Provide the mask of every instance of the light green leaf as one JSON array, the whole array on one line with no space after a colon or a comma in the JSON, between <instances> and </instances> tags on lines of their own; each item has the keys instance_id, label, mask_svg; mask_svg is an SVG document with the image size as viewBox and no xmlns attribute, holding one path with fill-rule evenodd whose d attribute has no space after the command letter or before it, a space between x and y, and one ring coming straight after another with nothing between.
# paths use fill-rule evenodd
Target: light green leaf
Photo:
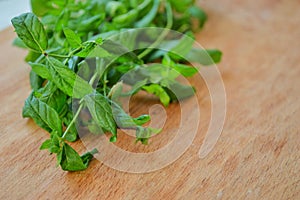
<instances>
[{"instance_id":1,"label":"light green leaf","mask_svg":"<svg viewBox=\"0 0 300 200\"><path fill-rule=\"evenodd\" d=\"M41 150L49 149L52 145L52 141L53 140L49 139L45 141L44 141L40 147L40 151Z\"/></svg>"},{"instance_id":2,"label":"light green leaf","mask_svg":"<svg viewBox=\"0 0 300 200\"><path fill-rule=\"evenodd\" d=\"M64 33L66 38L68 42L71 46L73 48L77 48L81 46L82 41L80 37L72 30L70 28L64 27L66 28L63 28Z\"/></svg>"},{"instance_id":3,"label":"light green leaf","mask_svg":"<svg viewBox=\"0 0 300 200\"><path fill-rule=\"evenodd\" d=\"M199 71L195 68L187 65L181 64L175 64L171 67L185 77L190 77L196 74Z\"/></svg>"},{"instance_id":4,"label":"light green leaf","mask_svg":"<svg viewBox=\"0 0 300 200\"><path fill-rule=\"evenodd\" d=\"M150 93L151 93L159 97L161 102L164 106L168 106L170 102L171 99L170 98L166 91L159 85L157 84L152 84L148 86L143 86L143 89Z\"/></svg>"},{"instance_id":5,"label":"light green leaf","mask_svg":"<svg viewBox=\"0 0 300 200\"><path fill-rule=\"evenodd\" d=\"M45 79L49 79L47 80L51 79L51 74L49 70L46 66L47 65L44 65L42 64L29 62L29 64L34 72L41 77Z\"/></svg>"},{"instance_id":6,"label":"light green leaf","mask_svg":"<svg viewBox=\"0 0 300 200\"><path fill-rule=\"evenodd\" d=\"M212 64L220 62L222 57L222 52L218 50L214 49L206 50L193 48L186 56L186 59L191 62L197 62L203 65L212 65Z\"/></svg>"}]
</instances>

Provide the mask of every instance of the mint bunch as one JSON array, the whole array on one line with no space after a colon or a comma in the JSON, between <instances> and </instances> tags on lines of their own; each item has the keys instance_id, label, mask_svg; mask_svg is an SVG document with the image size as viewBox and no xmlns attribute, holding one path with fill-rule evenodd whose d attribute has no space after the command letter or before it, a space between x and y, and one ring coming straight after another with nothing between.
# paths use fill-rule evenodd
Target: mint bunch
<instances>
[{"instance_id":1,"label":"mint bunch","mask_svg":"<svg viewBox=\"0 0 300 200\"><path fill-rule=\"evenodd\" d=\"M194 95L194 89L177 81L178 76L190 77L197 73L197 69L189 66L186 59L173 52L177 52L195 62L205 65L209 65L221 61L221 52L217 50L205 50L193 48L193 42L190 42L195 29L202 28L206 19L206 14L190 0L144 0L124 0L120 1L94 0L77 1L73 0L31 0L33 13L25 13L12 19L12 23L18 36L13 43L17 46L28 49L28 54L25 59L31 67L30 78L32 92L25 102L23 110L23 117L32 118L36 124L50 133L50 138L43 143L40 149L47 149L52 154L57 154L57 162L64 171L77 171L86 169L93 156L97 151L96 149L81 156L67 143L78 140L78 133L75 126L77 122L86 127L91 134L111 133L110 142L117 142L117 129L136 129L136 141L147 144L149 138L161 130L142 126L151 120L150 116L144 115L134 118L127 114L118 100L119 97L133 95L142 90L157 96L163 105L168 106L170 102L179 100ZM166 28L155 38L150 34L137 32L127 35L123 33L122 45L110 39L126 30L146 27ZM168 30L173 30L184 34L189 37L175 38L168 37ZM149 48L135 48L136 42L141 37L149 44ZM131 85L132 89L126 93L122 92L123 84ZM124 46L136 50L122 54ZM156 49L162 44L172 52ZM89 119L79 119L82 113L89 114ZM193 24L197 22L197 28Z\"/></svg>"}]
</instances>

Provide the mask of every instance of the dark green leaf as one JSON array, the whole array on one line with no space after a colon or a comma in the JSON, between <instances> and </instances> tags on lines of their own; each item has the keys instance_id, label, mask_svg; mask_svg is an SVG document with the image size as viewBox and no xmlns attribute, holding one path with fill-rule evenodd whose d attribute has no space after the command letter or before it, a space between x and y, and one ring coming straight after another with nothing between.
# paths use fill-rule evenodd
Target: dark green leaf
<instances>
[{"instance_id":1,"label":"dark green leaf","mask_svg":"<svg viewBox=\"0 0 300 200\"><path fill-rule=\"evenodd\" d=\"M66 106L67 96L60 90L59 90L53 82L48 81L48 83L44 86L46 87L41 88L38 90L34 92L34 96L44 102L48 105L54 109L60 114L65 106Z\"/></svg>"},{"instance_id":2,"label":"dark green leaf","mask_svg":"<svg viewBox=\"0 0 300 200\"><path fill-rule=\"evenodd\" d=\"M24 42L24 44L33 50L40 52L44 52L47 49L48 45L48 41L45 29L44 29L43 25L35 15L31 13L26 13L12 19L12 23L15 28L15 30L20 39Z\"/></svg>"},{"instance_id":3,"label":"dark green leaf","mask_svg":"<svg viewBox=\"0 0 300 200\"><path fill-rule=\"evenodd\" d=\"M39 76L33 71L31 69L30 76L30 83L31 87L33 90L37 90L42 87L43 83L44 83L44 79Z\"/></svg>"},{"instance_id":4,"label":"dark green leaf","mask_svg":"<svg viewBox=\"0 0 300 200\"><path fill-rule=\"evenodd\" d=\"M72 147L65 143L64 144L62 150L62 152L60 164L62 169L66 171L78 171L86 169L87 167L83 162L83 161L80 156Z\"/></svg>"},{"instance_id":5,"label":"dark green leaf","mask_svg":"<svg viewBox=\"0 0 300 200\"><path fill-rule=\"evenodd\" d=\"M49 132L56 131L61 135L62 131L62 123L56 111L45 103L43 102L31 95L26 101L23 110L23 117L29 117L33 119L37 125L43 128Z\"/></svg>"},{"instance_id":6,"label":"dark green leaf","mask_svg":"<svg viewBox=\"0 0 300 200\"><path fill-rule=\"evenodd\" d=\"M55 83L57 87L69 96L73 96L75 98L81 98L86 95L92 93L93 89L87 82L78 76L71 70L64 65L59 61L53 58L49 57L48 59L50 72L52 76L51 80Z\"/></svg>"},{"instance_id":7,"label":"dark green leaf","mask_svg":"<svg viewBox=\"0 0 300 200\"><path fill-rule=\"evenodd\" d=\"M117 134L115 121L114 120L112 110L110 104L108 103L108 99L99 93L95 93L85 96L84 98L86 105L91 113L92 117L98 125L106 130L110 131L113 135Z\"/></svg>"},{"instance_id":8,"label":"dark green leaf","mask_svg":"<svg viewBox=\"0 0 300 200\"><path fill-rule=\"evenodd\" d=\"M81 156L82 161L87 168L90 162L93 158L94 157L93 155L99 152L98 151L97 149L93 149L92 151L86 153Z\"/></svg>"}]
</instances>

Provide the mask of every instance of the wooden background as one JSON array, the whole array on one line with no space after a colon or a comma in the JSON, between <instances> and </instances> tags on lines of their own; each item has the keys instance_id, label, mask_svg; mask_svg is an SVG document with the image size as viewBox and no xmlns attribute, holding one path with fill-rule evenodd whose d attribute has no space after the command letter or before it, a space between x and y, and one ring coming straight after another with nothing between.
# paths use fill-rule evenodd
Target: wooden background
<instances>
[{"instance_id":1,"label":"wooden background","mask_svg":"<svg viewBox=\"0 0 300 200\"><path fill-rule=\"evenodd\" d=\"M265 0L261 1L217 0L199 2L207 12L209 19L203 31L197 35L198 41L206 48L220 48L224 54L223 61L218 65L225 84L227 96L227 115L225 125L221 136L212 152L204 159L198 159L198 152L207 130L210 117L210 101L206 87L201 79L194 80L204 84L198 90L199 103L201 110L201 122L197 135L189 149L175 162L162 170L145 174L133 174L116 171L95 160L91 164L88 170L75 173L67 173L55 167L55 158L38 149L42 141L48 137L47 133L36 126L32 121L21 118L21 110L24 100L30 92L28 77L29 68L23 61L25 52L10 46L14 35L11 28L0 33L0 100L1 104L0 125L1 136L0 143L0 199L149 199L279 199L300 199L300 97L300 0ZM165 131L169 135L168 127L177 121L176 114L178 105L173 104L167 111L174 115ZM147 151L156 149L158 145L163 144L169 137L159 136L161 143L153 141L147 148L143 147ZM124 138L122 147L130 149L132 137ZM77 143L73 146L81 152L85 151L83 144ZM135 112L147 111L147 106L141 104Z\"/></svg>"}]
</instances>

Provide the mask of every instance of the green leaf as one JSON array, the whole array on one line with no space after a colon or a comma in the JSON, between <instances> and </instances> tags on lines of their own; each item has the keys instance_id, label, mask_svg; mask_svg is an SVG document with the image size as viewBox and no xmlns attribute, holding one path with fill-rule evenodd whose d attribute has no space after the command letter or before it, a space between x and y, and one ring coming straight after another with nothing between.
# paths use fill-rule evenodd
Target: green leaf
<instances>
[{"instance_id":1,"label":"green leaf","mask_svg":"<svg viewBox=\"0 0 300 200\"><path fill-rule=\"evenodd\" d=\"M187 65L181 64L175 64L171 67L174 69L178 72L185 77L190 77L196 74L199 71L195 68Z\"/></svg>"},{"instance_id":2,"label":"green leaf","mask_svg":"<svg viewBox=\"0 0 300 200\"><path fill-rule=\"evenodd\" d=\"M186 59L191 62L197 62L203 65L212 65L212 64L220 62L222 57L222 52L218 50L214 49L206 50L193 48L186 56Z\"/></svg>"},{"instance_id":3,"label":"green leaf","mask_svg":"<svg viewBox=\"0 0 300 200\"><path fill-rule=\"evenodd\" d=\"M83 161L78 153L70 146L66 143L64 143L62 150L62 152L60 164L62 169L66 171L78 171L86 169L87 167L83 162Z\"/></svg>"},{"instance_id":4,"label":"green leaf","mask_svg":"<svg viewBox=\"0 0 300 200\"><path fill-rule=\"evenodd\" d=\"M138 16L138 10L137 10L133 9L135 10L131 10L125 14L120 15L113 18L113 24L119 28L120 28L124 27L129 26L134 23Z\"/></svg>"},{"instance_id":5,"label":"green leaf","mask_svg":"<svg viewBox=\"0 0 300 200\"><path fill-rule=\"evenodd\" d=\"M167 87L164 87L165 90L171 99L172 101L176 101L180 100L185 99L194 95L195 94L195 90L194 88L190 86L182 85L181 83L175 82L171 84Z\"/></svg>"},{"instance_id":6,"label":"green leaf","mask_svg":"<svg viewBox=\"0 0 300 200\"><path fill-rule=\"evenodd\" d=\"M193 32L189 32L185 34L184 34L180 40L178 40L176 45L169 50L170 51L169 53L170 57L174 60L179 60L180 58L184 58L190 51L192 48L195 41L193 37L194 37L192 33Z\"/></svg>"},{"instance_id":7,"label":"green leaf","mask_svg":"<svg viewBox=\"0 0 300 200\"><path fill-rule=\"evenodd\" d=\"M187 9L194 4L194 0L170 0L170 2L173 8L174 6L175 10L181 13L187 12L186 11Z\"/></svg>"},{"instance_id":8,"label":"green leaf","mask_svg":"<svg viewBox=\"0 0 300 200\"><path fill-rule=\"evenodd\" d=\"M157 84L152 84L148 86L143 86L143 89L150 93L151 93L159 97L161 102L164 106L168 106L170 102L171 99L170 98L166 91L159 85Z\"/></svg>"},{"instance_id":9,"label":"green leaf","mask_svg":"<svg viewBox=\"0 0 300 200\"><path fill-rule=\"evenodd\" d=\"M33 13L34 13L38 16L42 16L46 14L47 14L47 13L49 9L48 2L50 1L46 0L31 0L31 6Z\"/></svg>"},{"instance_id":10,"label":"green leaf","mask_svg":"<svg viewBox=\"0 0 300 200\"><path fill-rule=\"evenodd\" d=\"M82 161L87 168L90 162L94 157L93 155L99 152L98 151L97 149L93 149L92 151L86 153L81 156Z\"/></svg>"},{"instance_id":11,"label":"green leaf","mask_svg":"<svg viewBox=\"0 0 300 200\"><path fill-rule=\"evenodd\" d=\"M72 48L77 48L81 46L82 41L80 37L72 30L70 28L64 27L66 28L63 28L64 33L68 42Z\"/></svg>"},{"instance_id":12,"label":"green leaf","mask_svg":"<svg viewBox=\"0 0 300 200\"><path fill-rule=\"evenodd\" d=\"M149 25L154 19L155 18L160 5L161 0L154 0L153 3L153 5L150 11L140 20L136 22L134 26L137 28L141 28L149 26Z\"/></svg>"},{"instance_id":13,"label":"green leaf","mask_svg":"<svg viewBox=\"0 0 300 200\"><path fill-rule=\"evenodd\" d=\"M69 10L65 9L60 14L57 19L56 22L55 27L55 31L59 32L63 30L63 27L68 25L68 21L69 21L71 13Z\"/></svg>"},{"instance_id":14,"label":"green leaf","mask_svg":"<svg viewBox=\"0 0 300 200\"><path fill-rule=\"evenodd\" d=\"M35 62L38 58L39 60L39 58L42 54L35 51L30 50L25 58L25 61L28 62Z\"/></svg>"},{"instance_id":15,"label":"green leaf","mask_svg":"<svg viewBox=\"0 0 300 200\"><path fill-rule=\"evenodd\" d=\"M83 43L81 51L75 54L77 56L84 58L89 58L93 57L104 58L110 56L111 54L99 45L93 41L91 42L87 42Z\"/></svg>"},{"instance_id":16,"label":"green leaf","mask_svg":"<svg viewBox=\"0 0 300 200\"><path fill-rule=\"evenodd\" d=\"M26 50L27 47L22 40L18 37L16 37L13 42L13 45L21 48L25 48Z\"/></svg>"},{"instance_id":17,"label":"green leaf","mask_svg":"<svg viewBox=\"0 0 300 200\"><path fill-rule=\"evenodd\" d=\"M127 10L124 4L120 2L114 1L108 1L105 8L106 14L107 12L109 16L113 17L117 15L123 14L127 12Z\"/></svg>"},{"instance_id":18,"label":"green leaf","mask_svg":"<svg viewBox=\"0 0 300 200\"><path fill-rule=\"evenodd\" d=\"M43 53L47 48L48 46L48 41L45 29L44 29L43 25L35 15L31 13L26 13L12 19L12 23L19 38L23 41L25 45L35 51Z\"/></svg>"},{"instance_id":19,"label":"green leaf","mask_svg":"<svg viewBox=\"0 0 300 200\"><path fill-rule=\"evenodd\" d=\"M49 67L51 75L52 76L50 80L54 82L59 89L61 90L66 94L75 98L81 98L84 96L93 92L93 88L84 80L78 76L71 70L64 65L59 61L51 57L48 58L49 63Z\"/></svg>"},{"instance_id":20,"label":"green leaf","mask_svg":"<svg viewBox=\"0 0 300 200\"><path fill-rule=\"evenodd\" d=\"M118 127L120 128L124 128L129 129L127 128L135 129L136 125L136 124L133 118L126 113L119 105L114 102L112 102L112 108L113 116Z\"/></svg>"},{"instance_id":21,"label":"green leaf","mask_svg":"<svg viewBox=\"0 0 300 200\"><path fill-rule=\"evenodd\" d=\"M93 93L95 94L86 95L84 98L86 105L88 108L92 117L98 125L108 131L110 131L113 135L117 135L116 125L113 117L112 110L107 98L105 98L102 94L98 93Z\"/></svg>"},{"instance_id":22,"label":"green leaf","mask_svg":"<svg viewBox=\"0 0 300 200\"><path fill-rule=\"evenodd\" d=\"M60 114L62 111L67 102L67 96L60 90L59 90L53 82L48 81L45 87L41 88L38 90L34 92L34 96L42 101L54 109Z\"/></svg>"},{"instance_id":23,"label":"green leaf","mask_svg":"<svg viewBox=\"0 0 300 200\"><path fill-rule=\"evenodd\" d=\"M33 90L37 90L42 87L43 83L44 83L44 79L39 76L32 70L31 69L30 76L30 83L31 87Z\"/></svg>"},{"instance_id":24,"label":"green leaf","mask_svg":"<svg viewBox=\"0 0 300 200\"><path fill-rule=\"evenodd\" d=\"M196 6L191 6L189 9L189 11L190 15L194 17L198 20L198 24L199 28L202 28L204 25L207 19L207 16L205 12L200 8Z\"/></svg>"},{"instance_id":25,"label":"green leaf","mask_svg":"<svg viewBox=\"0 0 300 200\"><path fill-rule=\"evenodd\" d=\"M47 80L51 79L51 74L49 70L46 66L47 65L44 65L42 64L29 62L29 64L34 72L41 77L45 79L49 79Z\"/></svg>"},{"instance_id":26,"label":"green leaf","mask_svg":"<svg viewBox=\"0 0 300 200\"><path fill-rule=\"evenodd\" d=\"M133 118L134 123L139 126L143 125L151 120L151 117L148 115L142 115L136 118Z\"/></svg>"},{"instance_id":27,"label":"green leaf","mask_svg":"<svg viewBox=\"0 0 300 200\"><path fill-rule=\"evenodd\" d=\"M52 141L53 140L49 139L45 141L44 141L40 147L40 151L41 150L49 149L52 145Z\"/></svg>"},{"instance_id":28,"label":"green leaf","mask_svg":"<svg viewBox=\"0 0 300 200\"><path fill-rule=\"evenodd\" d=\"M91 120L90 123L89 121L87 126L90 132L96 135L103 134L104 132L104 130L100 127L99 126L94 120Z\"/></svg>"},{"instance_id":29,"label":"green leaf","mask_svg":"<svg viewBox=\"0 0 300 200\"><path fill-rule=\"evenodd\" d=\"M153 134L157 134L162 131L160 130L162 129L147 128L149 127L145 128L140 126L138 126L136 132L136 142L140 141L141 143L146 145L147 143L148 145L148 140Z\"/></svg>"},{"instance_id":30,"label":"green leaf","mask_svg":"<svg viewBox=\"0 0 300 200\"><path fill-rule=\"evenodd\" d=\"M62 133L62 123L56 111L45 103L36 98L32 95L26 100L24 107L23 108L23 117L29 117L33 119L37 125L46 130L49 132L56 131L61 135Z\"/></svg>"}]
</instances>

